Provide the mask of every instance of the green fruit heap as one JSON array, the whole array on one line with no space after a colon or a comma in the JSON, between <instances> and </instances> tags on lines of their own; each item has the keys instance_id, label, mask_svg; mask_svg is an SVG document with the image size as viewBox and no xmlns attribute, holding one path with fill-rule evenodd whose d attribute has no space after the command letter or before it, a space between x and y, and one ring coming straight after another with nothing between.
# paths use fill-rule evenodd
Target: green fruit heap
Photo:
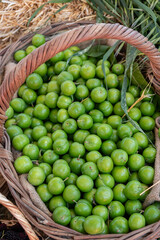
<instances>
[{"instance_id":1,"label":"green fruit heap","mask_svg":"<svg viewBox=\"0 0 160 240\"><path fill-rule=\"evenodd\" d=\"M18 90L18 97L12 100L6 112L7 119L5 126L15 149L22 152L22 156L15 160L14 165L18 174L28 173L28 181L33 185L42 200L53 214L53 220L57 223L71 228L79 232L91 234L124 233L141 228L160 220L160 203L155 203L143 210L142 205L149 191L141 195L153 182L154 174L154 165L156 150L148 141L148 137L154 141L155 118L160 115L157 108L155 95L150 98L145 98L140 102L132 106L141 95L140 89L128 80L128 86L126 94L126 101L129 111L130 118L137 122L145 133L139 132L125 116L120 102L123 79L124 67L121 63L112 64L108 61L104 61L105 69L105 78L102 68L102 58L89 57L85 54L78 56L72 55L80 50L78 46L73 46L59 53L37 68L32 74L28 76L25 82ZM43 35L37 34L32 38L32 44L25 50L18 50L14 56L15 60L19 61L46 41ZM150 89L148 93L154 93ZM66 62L70 58L69 64Z\"/></svg>"}]
</instances>

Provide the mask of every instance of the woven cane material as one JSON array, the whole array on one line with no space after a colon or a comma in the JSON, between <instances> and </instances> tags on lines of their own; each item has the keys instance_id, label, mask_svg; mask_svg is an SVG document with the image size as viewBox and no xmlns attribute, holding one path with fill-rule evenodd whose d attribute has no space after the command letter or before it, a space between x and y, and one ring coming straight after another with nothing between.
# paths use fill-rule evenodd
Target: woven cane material
<instances>
[{"instance_id":1,"label":"woven cane material","mask_svg":"<svg viewBox=\"0 0 160 240\"><path fill-rule=\"evenodd\" d=\"M147 196L143 205L144 208L151 204L155 201L160 201L160 139L158 133L158 129L160 128L160 124L159 123L160 119L159 116L156 120L155 135L155 140L156 150L157 150L155 162L154 166L155 172L153 186L154 186L151 190L149 194Z\"/></svg>"},{"instance_id":2,"label":"woven cane material","mask_svg":"<svg viewBox=\"0 0 160 240\"><path fill-rule=\"evenodd\" d=\"M64 50L69 47L92 39L118 39L126 42L132 45L148 56L155 78L153 81L153 85L155 88L155 92L160 93L159 87L160 83L160 54L153 44L149 42L147 38L143 36L139 33L133 30L118 24L93 24L85 23L76 25L69 23L64 24L58 24L53 27L46 30L42 30L41 33L48 35L53 35L53 33L70 29L69 31L57 35L45 44L40 47L17 64L5 77L1 86L0 91L1 98L0 101L0 136L3 146L0 161L0 170L4 178L9 185L9 188L15 200L18 207L29 221L37 228L43 231L48 236L59 240L68 239L72 240L89 239L116 239L123 240L128 239L132 240L137 239L156 239L160 234L160 222L155 223L138 230L125 234L112 234L91 236L81 234L71 229L55 223L50 217L51 213L44 210L43 206L39 207L39 199L34 201L31 195L35 196L35 193L33 189L26 180L26 175L19 177L16 172L12 164L13 158L12 156L10 140L4 128L4 123L6 119L5 112L9 105L10 101L19 87L23 84L27 76L33 72L36 68L59 52ZM17 48L21 48L27 45L30 41L33 34L30 34L28 38L21 39L21 42L17 42L10 47L5 49L0 52L0 62L3 68L10 60L10 56ZM159 167L159 159L157 155L156 159L155 168ZM4 72L2 68L0 72ZM153 180L157 182L157 178ZM159 184L156 189L159 189ZM10 53L8 57L7 53ZM152 200L154 199L155 195L154 195ZM153 188L151 192L155 189Z\"/></svg>"}]
</instances>

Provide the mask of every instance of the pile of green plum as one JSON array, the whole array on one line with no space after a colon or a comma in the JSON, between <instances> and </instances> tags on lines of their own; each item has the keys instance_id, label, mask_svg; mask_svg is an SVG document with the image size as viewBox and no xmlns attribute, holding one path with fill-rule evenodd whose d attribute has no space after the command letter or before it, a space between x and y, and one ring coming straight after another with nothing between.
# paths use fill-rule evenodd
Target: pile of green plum
<instances>
[{"instance_id":1,"label":"pile of green plum","mask_svg":"<svg viewBox=\"0 0 160 240\"><path fill-rule=\"evenodd\" d=\"M11 100L10 105L6 112L7 119L5 123L5 127L15 149L22 152L22 155L15 160L14 165L18 174L28 173L28 182L33 185L42 200L53 214L53 220L57 223L71 228L79 232L90 234L125 233L138 229L160 220L160 203L156 202L144 209L142 205L149 191L144 191L153 184L154 174L154 165L156 150L148 139L154 140L155 118L160 115L154 102L156 97L151 89L144 93L153 95L137 102L143 92L128 80L128 86L126 94L126 101L129 111L130 118L137 122L145 134L137 130L126 117L121 106L121 90L124 77L124 65L120 63L115 63L111 65L110 61L104 61L106 78L102 69L102 58L89 57L85 54L79 55L74 54L80 50L78 46L73 46L57 54L48 61L40 66L31 74L27 77L25 83L18 89L18 97ZM36 48L45 43L44 35L36 34L32 39L32 45L28 46L26 50L19 50L14 54L15 61L19 61ZM70 57L69 65L67 61Z\"/></svg>"}]
</instances>

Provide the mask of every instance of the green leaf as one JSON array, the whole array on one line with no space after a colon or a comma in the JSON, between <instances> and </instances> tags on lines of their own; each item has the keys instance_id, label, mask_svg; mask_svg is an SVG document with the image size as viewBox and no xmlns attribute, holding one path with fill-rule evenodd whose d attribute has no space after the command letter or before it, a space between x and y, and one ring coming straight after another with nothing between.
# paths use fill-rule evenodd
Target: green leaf
<instances>
[{"instance_id":1,"label":"green leaf","mask_svg":"<svg viewBox=\"0 0 160 240\"><path fill-rule=\"evenodd\" d=\"M152 35L152 33L153 35L156 29L156 27L153 27L146 37L149 39Z\"/></svg>"},{"instance_id":2,"label":"green leaf","mask_svg":"<svg viewBox=\"0 0 160 240\"><path fill-rule=\"evenodd\" d=\"M125 17L126 16L128 20L131 20L131 14L130 16L131 12L129 9L125 0L120 0L120 1L123 6L124 12L126 13Z\"/></svg>"},{"instance_id":3,"label":"green leaf","mask_svg":"<svg viewBox=\"0 0 160 240\"><path fill-rule=\"evenodd\" d=\"M122 42L118 48L115 53L115 56L118 56L125 44L125 42Z\"/></svg>"},{"instance_id":4,"label":"green leaf","mask_svg":"<svg viewBox=\"0 0 160 240\"><path fill-rule=\"evenodd\" d=\"M89 7L94 8L92 9L96 11L96 17L101 19L102 22L105 22L106 21L106 17L104 15L102 10L101 12L98 6L97 8L97 5L92 1L94 0L86 0L86 2L91 6ZM111 20L110 22L112 22Z\"/></svg>"},{"instance_id":5,"label":"green leaf","mask_svg":"<svg viewBox=\"0 0 160 240\"><path fill-rule=\"evenodd\" d=\"M100 7L96 7L97 18L102 20L101 21L101 22L105 22L106 21L106 17L102 14L104 13L98 8ZM96 21L97 23L97 20Z\"/></svg>"},{"instance_id":6,"label":"green leaf","mask_svg":"<svg viewBox=\"0 0 160 240\"><path fill-rule=\"evenodd\" d=\"M127 74L130 79L131 79L132 83L137 85L139 88L144 89L148 84L148 83L145 79L139 68L139 66L137 62L134 62L133 64L133 68L132 75L131 77L131 73L130 70Z\"/></svg>"},{"instance_id":7,"label":"green leaf","mask_svg":"<svg viewBox=\"0 0 160 240\"><path fill-rule=\"evenodd\" d=\"M152 40L153 39L149 40L154 44L158 44L156 43L160 42L160 37L157 38Z\"/></svg>"},{"instance_id":8,"label":"green leaf","mask_svg":"<svg viewBox=\"0 0 160 240\"><path fill-rule=\"evenodd\" d=\"M132 28L137 27L138 22L142 20L140 19L144 16L143 12L132 24L131 26Z\"/></svg>"},{"instance_id":9,"label":"green leaf","mask_svg":"<svg viewBox=\"0 0 160 240\"><path fill-rule=\"evenodd\" d=\"M87 53L86 54L87 56L94 57L99 57L105 54L105 53L109 48L109 46L103 45L96 45L92 47L91 47Z\"/></svg>"},{"instance_id":10,"label":"green leaf","mask_svg":"<svg viewBox=\"0 0 160 240\"><path fill-rule=\"evenodd\" d=\"M95 41L96 40L92 40L91 44L84 49L77 52L72 55L67 61L66 65L67 67L70 61L73 56L81 56L83 54L87 53L93 45Z\"/></svg>"},{"instance_id":11,"label":"green leaf","mask_svg":"<svg viewBox=\"0 0 160 240\"><path fill-rule=\"evenodd\" d=\"M32 15L28 21L27 25L28 27L30 23L33 19L45 5L49 3L66 3L74 1L72 0L51 0L43 4L38 8L37 9Z\"/></svg>"},{"instance_id":12,"label":"green leaf","mask_svg":"<svg viewBox=\"0 0 160 240\"><path fill-rule=\"evenodd\" d=\"M109 58L108 58L111 64L112 65L117 63L117 60L114 52L112 52Z\"/></svg>"},{"instance_id":13,"label":"green leaf","mask_svg":"<svg viewBox=\"0 0 160 240\"><path fill-rule=\"evenodd\" d=\"M128 44L127 44L126 61L125 67L124 78L122 86L121 95L121 106L128 118L129 118L127 110L126 96L127 86L127 73L129 70L129 69L133 63L137 55L137 49L134 47Z\"/></svg>"},{"instance_id":14,"label":"green leaf","mask_svg":"<svg viewBox=\"0 0 160 240\"><path fill-rule=\"evenodd\" d=\"M159 5L159 0L153 0L155 1L151 1L150 5L151 3L150 8L153 9L157 6L158 3Z\"/></svg>"},{"instance_id":15,"label":"green leaf","mask_svg":"<svg viewBox=\"0 0 160 240\"><path fill-rule=\"evenodd\" d=\"M126 61L125 71L124 76L124 80L122 85L121 96L121 106L127 117L135 128L139 129L137 130L139 131L146 135L150 143L153 145L152 141L149 138L145 133L140 127L138 123L133 120L128 114L127 107L126 99L127 83L127 73L130 69L131 78L132 77L133 71L132 72L133 66L133 62L134 62L137 55L138 50L134 47L128 44L127 44Z\"/></svg>"},{"instance_id":16,"label":"green leaf","mask_svg":"<svg viewBox=\"0 0 160 240\"><path fill-rule=\"evenodd\" d=\"M53 15L55 15L67 7L69 5L65 5L63 6L56 11ZM45 24L50 20L52 16L51 16L46 20Z\"/></svg>"},{"instance_id":17,"label":"green leaf","mask_svg":"<svg viewBox=\"0 0 160 240\"><path fill-rule=\"evenodd\" d=\"M104 12L111 16L115 17L116 18L117 17L118 18L115 13L114 13L106 8L105 4L101 1L97 0L91 0L91 1L95 6L97 9L99 6L99 10L103 13Z\"/></svg>"},{"instance_id":18,"label":"green leaf","mask_svg":"<svg viewBox=\"0 0 160 240\"><path fill-rule=\"evenodd\" d=\"M32 15L28 21L27 26L29 26L29 25L32 20L44 6L46 4L44 4L38 8Z\"/></svg>"},{"instance_id":19,"label":"green leaf","mask_svg":"<svg viewBox=\"0 0 160 240\"><path fill-rule=\"evenodd\" d=\"M140 26L141 26L147 22L148 22L149 18L150 17L147 18L146 16L145 19L143 14L141 15L140 15L142 19L138 25L135 25L135 27L133 26L131 27L135 29L139 27ZM143 30L144 32L144 29ZM141 33L142 33L142 32L141 31Z\"/></svg>"},{"instance_id":20,"label":"green leaf","mask_svg":"<svg viewBox=\"0 0 160 240\"><path fill-rule=\"evenodd\" d=\"M116 3L112 4L113 3L109 0L110 1L106 0L102 0L102 1L107 7L109 9L118 16L120 17L119 13L120 14L121 13L120 8L119 10L116 6Z\"/></svg>"},{"instance_id":21,"label":"green leaf","mask_svg":"<svg viewBox=\"0 0 160 240\"><path fill-rule=\"evenodd\" d=\"M151 16L156 26L156 24L157 18L155 14L151 9L151 8L148 7L144 4L138 0L133 0L134 3L138 5L138 7L140 7L142 9Z\"/></svg>"},{"instance_id":22,"label":"green leaf","mask_svg":"<svg viewBox=\"0 0 160 240\"><path fill-rule=\"evenodd\" d=\"M109 49L105 54L103 57L103 61L106 61L114 51L119 44L120 44L121 40L117 40L119 41L116 41L114 45L111 47ZM102 64L103 66L103 63Z\"/></svg>"}]
</instances>

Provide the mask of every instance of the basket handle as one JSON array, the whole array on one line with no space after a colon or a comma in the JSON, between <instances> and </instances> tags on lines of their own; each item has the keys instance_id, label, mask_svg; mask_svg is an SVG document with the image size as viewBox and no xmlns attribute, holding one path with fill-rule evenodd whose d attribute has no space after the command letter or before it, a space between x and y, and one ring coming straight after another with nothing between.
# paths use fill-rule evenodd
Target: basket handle
<instances>
[{"instance_id":1,"label":"basket handle","mask_svg":"<svg viewBox=\"0 0 160 240\"><path fill-rule=\"evenodd\" d=\"M30 240L37 240L39 239L33 230L31 226L24 216L14 204L10 201L3 195L0 192L0 203L9 210L12 214L19 222L24 229L28 236Z\"/></svg>"},{"instance_id":2,"label":"basket handle","mask_svg":"<svg viewBox=\"0 0 160 240\"><path fill-rule=\"evenodd\" d=\"M95 24L91 24L86 26L81 26L56 36L54 38L38 48L19 62L6 76L0 88L0 118L1 122L5 122L5 112L8 107L13 95L16 91L25 81L26 77L30 74L39 66L48 60L59 52L62 51L71 46L85 41L96 39L115 39L124 41L130 44L135 47L142 52L149 58L152 69L155 77L156 77L155 84L156 86L160 86L160 53L152 43L148 41L148 39L136 31L119 24L112 24L99 23Z\"/></svg>"}]
</instances>

